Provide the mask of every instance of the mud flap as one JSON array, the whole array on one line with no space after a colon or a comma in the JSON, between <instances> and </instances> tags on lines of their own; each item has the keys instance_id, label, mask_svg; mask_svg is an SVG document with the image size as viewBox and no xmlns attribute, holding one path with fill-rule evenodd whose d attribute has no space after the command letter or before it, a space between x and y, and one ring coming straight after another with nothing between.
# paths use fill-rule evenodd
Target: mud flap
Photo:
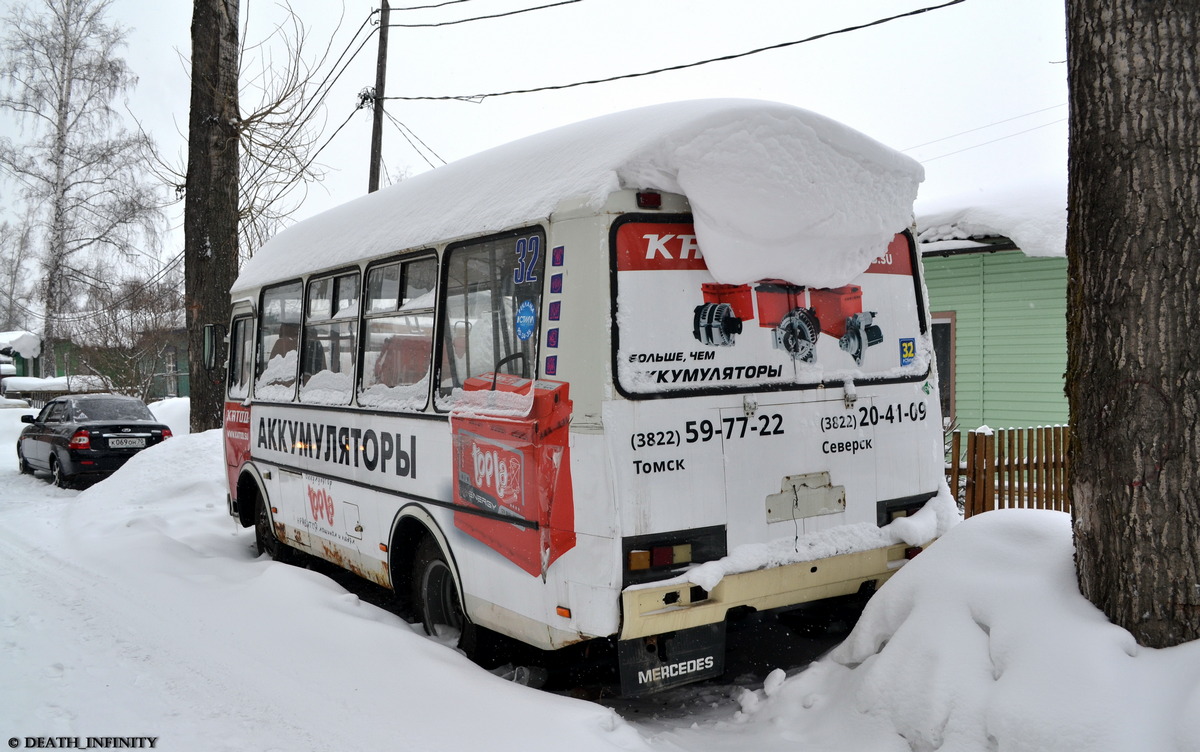
<instances>
[{"instance_id":1,"label":"mud flap","mask_svg":"<svg viewBox=\"0 0 1200 752\"><path fill-rule=\"evenodd\" d=\"M618 641L618 654L622 695L627 697L647 694L705 679L719 676L724 673L725 658L726 624L721 622L644 638Z\"/></svg>"}]
</instances>

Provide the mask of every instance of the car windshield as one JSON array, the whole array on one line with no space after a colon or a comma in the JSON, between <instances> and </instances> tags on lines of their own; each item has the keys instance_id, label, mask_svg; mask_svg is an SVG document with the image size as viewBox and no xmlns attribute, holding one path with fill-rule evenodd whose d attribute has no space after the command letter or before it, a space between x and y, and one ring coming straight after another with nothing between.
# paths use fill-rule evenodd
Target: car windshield
<instances>
[{"instance_id":1,"label":"car windshield","mask_svg":"<svg viewBox=\"0 0 1200 752\"><path fill-rule=\"evenodd\" d=\"M92 420L154 420L154 416L144 404L135 400L113 399L89 399L87 400L77 400L74 404L72 416L75 421Z\"/></svg>"}]
</instances>

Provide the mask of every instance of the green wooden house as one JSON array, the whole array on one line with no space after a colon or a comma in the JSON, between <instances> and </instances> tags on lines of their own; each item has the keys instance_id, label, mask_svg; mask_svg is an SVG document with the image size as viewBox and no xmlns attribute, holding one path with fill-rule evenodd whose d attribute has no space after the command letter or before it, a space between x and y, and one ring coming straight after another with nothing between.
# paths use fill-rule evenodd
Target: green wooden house
<instances>
[{"instance_id":1,"label":"green wooden house","mask_svg":"<svg viewBox=\"0 0 1200 752\"><path fill-rule=\"evenodd\" d=\"M1067 425L1068 405L1064 390L1066 359L1066 317L1065 201L1052 191L1040 201L1011 202L1020 207L1005 213L1003 200L987 207L986 213L963 207L918 217L918 232L932 319L944 411L960 429L969 430L985 425L995 428ZM1037 205L1043 206L1041 217L1031 217Z\"/></svg>"}]
</instances>

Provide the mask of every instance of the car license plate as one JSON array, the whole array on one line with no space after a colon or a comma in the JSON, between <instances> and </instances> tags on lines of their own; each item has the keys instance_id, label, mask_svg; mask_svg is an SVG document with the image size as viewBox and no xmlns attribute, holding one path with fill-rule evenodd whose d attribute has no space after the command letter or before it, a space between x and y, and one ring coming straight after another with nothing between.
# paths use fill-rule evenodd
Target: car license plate
<instances>
[{"instance_id":1,"label":"car license plate","mask_svg":"<svg viewBox=\"0 0 1200 752\"><path fill-rule=\"evenodd\" d=\"M145 448L145 438L133 438L115 437L109 439L108 443L110 448Z\"/></svg>"}]
</instances>

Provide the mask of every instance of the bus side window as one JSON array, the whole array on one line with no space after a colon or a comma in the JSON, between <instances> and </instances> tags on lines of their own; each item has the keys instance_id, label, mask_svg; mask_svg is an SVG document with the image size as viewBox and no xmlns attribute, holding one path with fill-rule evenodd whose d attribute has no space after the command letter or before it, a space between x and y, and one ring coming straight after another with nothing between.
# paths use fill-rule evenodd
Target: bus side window
<instances>
[{"instance_id":1,"label":"bus side window","mask_svg":"<svg viewBox=\"0 0 1200 752\"><path fill-rule=\"evenodd\" d=\"M452 390L461 387L467 378L496 371L533 378L536 374L536 350L543 277L545 235L539 227L518 233L451 246L447 254L446 295L440 325L442 346L439 392L443 409L450 407Z\"/></svg>"},{"instance_id":2,"label":"bus side window","mask_svg":"<svg viewBox=\"0 0 1200 752\"><path fill-rule=\"evenodd\" d=\"M389 409L423 409L427 400L428 378L432 350L437 262L435 258L426 257L406 262L395 262L371 268L367 273L366 312L363 364L358 397L359 405Z\"/></svg>"},{"instance_id":3,"label":"bus side window","mask_svg":"<svg viewBox=\"0 0 1200 752\"><path fill-rule=\"evenodd\" d=\"M261 303L254 391L255 396L260 399L275 401L289 401L293 400L298 362L298 345L302 297L302 284L298 281L281 285L264 290Z\"/></svg>"},{"instance_id":4,"label":"bus side window","mask_svg":"<svg viewBox=\"0 0 1200 752\"><path fill-rule=\"evenodd\" d=\"M228 397L232 399L244 399L249 396L250 383L253 364L253 349L254 343L251 337L251 319L247 317L235 319L231 331L229 368L228 377Z\"/></svg>"},{"instance_id":5,"label":"bus side window","mask_svg":"<svg viewBox=\"0 0 1200 752\"><path fill-rule=\"evenodd\" d=\"M356 272L309 281L301 356L300 402L333 405L346 405L351 402L354 367L357 356L357 341L360 275Z\"/></svg>"}]
</instances>

